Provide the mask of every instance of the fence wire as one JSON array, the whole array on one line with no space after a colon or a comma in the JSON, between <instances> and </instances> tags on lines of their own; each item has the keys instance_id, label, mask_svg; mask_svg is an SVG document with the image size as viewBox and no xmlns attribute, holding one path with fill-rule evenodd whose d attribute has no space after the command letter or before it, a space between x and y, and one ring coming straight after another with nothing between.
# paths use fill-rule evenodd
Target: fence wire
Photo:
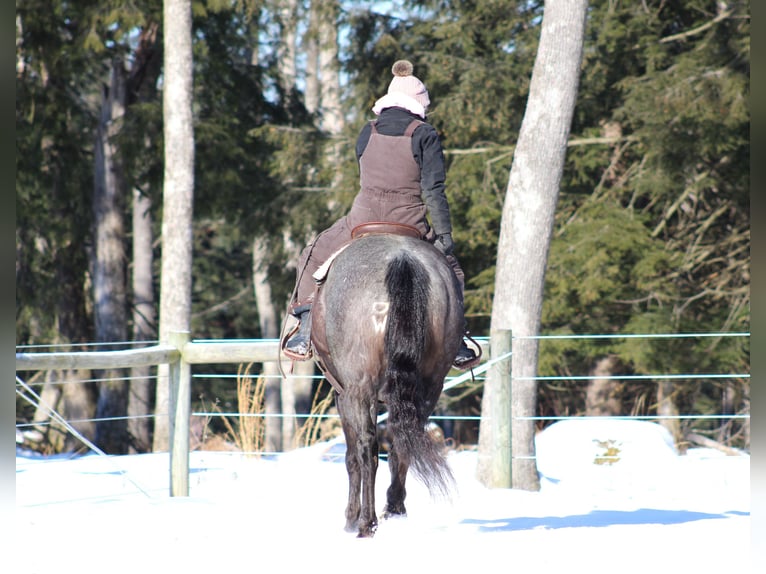
<instances>
[{"instance_id":1,"label":"fence wire","mask_svg":"<svg viewBox=\"0 0 766 574\"><path fill-rule=\"evenodd\" d=\"M60 424L95 452L99 449L74 428L74 424L147 419L169 416L163 413L109 417L78 418L67 421L50 406L42 403L40 397L32 388L48 385L96 384L112 381L130 383L136 381L150 382L157 379L157 375L150 375L51 381L25 381L16 375L17 394L37 409L50 414L49 421L16 422L17 431ZM594 380L647 381L666 380L743 379L750 379L750 373L693 373L677 374L657 373L637 375L583 375L515 377L514 380L533 381L567 381L580 382ZM620 334L586 334L542 335L523 337L514 337L514 340L534 339L539 340L583 339L664 339L699 338L750 337L749 332L716 332L712 333ZM190 414L194 417L261 418L295 419L305 421L311 419L336 419L339 415L331 413L243 413L236 411L209 411L196 409ZM741 420L750 418L750 414L703 414L598 416L604 420ZM472 370L457 376L449 377L445 380L444 393L467 382L484 381L486 372L496 363L511 358L510 353L484 362ZM18 345L16 351L26 353L30 350L73 348L145 347L158 341L124 341L112 343L96 343L48 345ZM236 380L244 375L231 373L196 373L191 376L197 381L214 380ZM481 415L466 415L434 414L429 420L436 421L482 421ZM567 416L514 416L519 420L542 421L556 421L587 418L584 414ZM324 380L323 375L289 375L285 378L311 379L317 381ZM232 341L199 339L193 342L214 345ZM237 343L276 341L269 339L237 339ZM280 374L269 375L253 374L249 378L283 378ZM378 422L386 421L387 413L381 413ZM489 337L473 337L479 341L487 342Z\"/></svg>"}]
</instances>

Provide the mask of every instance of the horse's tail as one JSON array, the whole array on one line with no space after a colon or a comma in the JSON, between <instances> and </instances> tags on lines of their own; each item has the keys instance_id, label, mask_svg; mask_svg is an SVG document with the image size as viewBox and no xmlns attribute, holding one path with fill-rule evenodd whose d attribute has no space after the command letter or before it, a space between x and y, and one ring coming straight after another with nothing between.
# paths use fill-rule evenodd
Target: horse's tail
<instances>
[{"instance_id":1,"label":"horse's tail","mask_svg":"<svg viewBox=\"0 0 766 574\"><path fill-rule=\"evenodd\" d=\"M389 305L385 344L387 363L385 387L389 417L388 421L394 449L402 460L409 460L414 473L428 488L432 494L449 494L454 481L448 465L435 444L426 431L425 424L429 415L425 388L420 368L428 334L430 279L425 267L407 252L401 252L389 265L386 274L385 283L389 298Z\"/></svg>"}]
</instances>

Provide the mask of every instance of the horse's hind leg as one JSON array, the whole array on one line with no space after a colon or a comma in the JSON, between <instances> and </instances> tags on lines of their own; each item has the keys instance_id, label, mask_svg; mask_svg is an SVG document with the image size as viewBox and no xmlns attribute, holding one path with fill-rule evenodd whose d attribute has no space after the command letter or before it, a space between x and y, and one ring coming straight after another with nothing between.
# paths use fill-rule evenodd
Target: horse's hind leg
<instances>
[{"instance_id":1,"label":"horse's hind leg","mask_svg":"<svg viewBox=\"0 0 766 574\"><path fill-rule=\"evenodd\" d=\"M344 529L348 532L356 532L358 528L358 523L361 507L360 503L361 475L361 469L358 454L357 441L357 433L351 428L344 423L343 426L347 445L346 450L345 461L348 478L348 500L345 512L346 524Z\"/></svg>"},{"instance_id":2,"label":"horse's hind leg","mask_svg":"<svg viewBox=\"0 0 766 574\"><path fill-rule=\"evenodd\" d=\"M347 447L346 458L346 466L349 479L349 496L346 511L346 531L358 530L358 537L372 537L378 525L375 510L375 480L378 463L378 444L375 430L376 422L376 410L374 406L366 407L358 403L350 404L347 397L341 395L337 403L342 422Z\"/></svg>"},{"instance_id":3,"label":"horse's hind leg","mask_svg":"<svg viewBox=\"0 0 766 574\"><path fill-rule=\"evenodd\" d=\"M368 416L364 422L359 441L359 455L361 464L362 482L362 505L359 520L359 528L358 537L372 537L377 529L378 523L375 508L375 486L378 463L378 443L376 429L377 402L373 400L373 404L368 407Z\"/></svg>"},{"instance_id":4,"label":"horse's hind leg","mask_svg":"<svg viewBox=\"0 0 766 574\"><path fill-rule=\"evenodd\" d=\"M409 465L409 460L399 456L396 450L392 448L389 454L389 465L391 476L391 483L387 491L387 503L384 510L384 518L389 518L393 516L406 516L406 509L404 503L406 495L405 483Z\"/></svg>"}]
</instances>

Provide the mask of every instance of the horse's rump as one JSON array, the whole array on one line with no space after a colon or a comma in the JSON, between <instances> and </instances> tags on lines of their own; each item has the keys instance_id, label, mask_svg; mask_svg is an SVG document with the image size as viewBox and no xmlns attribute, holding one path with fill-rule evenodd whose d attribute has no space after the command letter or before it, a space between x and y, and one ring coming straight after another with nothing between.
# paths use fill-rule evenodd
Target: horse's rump
<instances>
[{"instance_id":1,"label":"horse's rump","mask_svg":"<svg viewBox=\"0 0 766 574\"><path fill-rule=\"evenodd\" d=\"M418 360L423 362L422 369L427 372L442 371L441 376L446 376L460 343L462 314L457 281L445 258L429 243L412 237L389 235L368 235L352 241L335 259L314 302L312 342L320 364L340 385L364 375L378 378L384 374L388 363L384 337L393 318L395 330L409 329L423 337L425 345ZM339 364L336 359L339 352L359 358ZM415 296L422 304L422 311L414 314ZM392 301L398 305L396 314L390 312ZM403 283L406 271L412 277L407 284ZM401 294L401 298L393 300L390 293ZM387 283L386 274L392 274Z\"/></svg>"}]
</instances>

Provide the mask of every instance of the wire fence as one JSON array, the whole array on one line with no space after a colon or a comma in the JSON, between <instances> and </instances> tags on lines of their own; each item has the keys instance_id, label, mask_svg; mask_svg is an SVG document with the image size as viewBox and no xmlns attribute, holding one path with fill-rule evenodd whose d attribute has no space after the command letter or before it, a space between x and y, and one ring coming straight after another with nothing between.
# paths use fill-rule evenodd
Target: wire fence
<instances>
[{"instance_id":1,"label":"wire fence","mask_svg":"<svg viewBox=\"0 0 766 574\"><path fill-rule=\"evenodd\" d=\"M70 351L74 345L25 345L17 347L17 412L16 435L18 445L25 444L25 433L35 433L51 425L63 426L68 432L81 434L74 426L112 421L144 420L167 417L168 413L158 413L101 417L79 417L65 421L57 412L53 405L48 405L34 389L81 384L97 385L108 382L122 382L130 385L137 382L150 383L157 380L157 374L103 378L91 377L79 379L52 380L44 376L49 369L29 372L30 376L23 380L19 375L19 360L52 355L77 357L78 353L92 355L92 349L141 348L158 344L155 340L142 342L90 343L76 346L80 351ZM639 382L724 380L749 382L750 374L745 372L725 373L672 373L585 375L569 375L518 377L513 380L547 382L589 382L595 379L613 381L635 381ZM208 421L217 419L238 420L251 418L262 419L293 419L297 424L312 420L338 419L338 415L331 412L243 412L235 408L205 408L204 404L196 402L190 416ZM541 335L533 337L515 337L514 341L529 339L548 341L567 339L659 339L749 337L747 332L704 333ZM750 421L749 408L746 412L718 413L681 413L672 415L656 414L598 415L600 419L667 421ZM494 363L511 359L511 352L484 362L468 373L446 377L444 392L469 384L479 389L484 382L487 371ZM242 373L220 372L202 372L191 374L196 387L204 387L217 381L226 385L241 379ZM443 425L449 423L470 423L477 427L482 419L481 414L462 414L438 411L430 420ZM589 418L584 414L558 415L515 416L516 419L547 423L565 420ZM216 347L228 344L278 344L277 340L259 340L230 341L194 340L195 345ZM35 410L35 418L19 416L19 403L27 406L26 411ZM324 379L321 375L301 376L310 379L314 387L318 387ZM485 350L490 342L487 337L475 337ZM279 374L269 375L253 374L253 378L284 378ZM98 449L82 435L80 440L96 453ZM382 413L378 419L382 423L388 414Z\"/></svg>"}]
</instances>

